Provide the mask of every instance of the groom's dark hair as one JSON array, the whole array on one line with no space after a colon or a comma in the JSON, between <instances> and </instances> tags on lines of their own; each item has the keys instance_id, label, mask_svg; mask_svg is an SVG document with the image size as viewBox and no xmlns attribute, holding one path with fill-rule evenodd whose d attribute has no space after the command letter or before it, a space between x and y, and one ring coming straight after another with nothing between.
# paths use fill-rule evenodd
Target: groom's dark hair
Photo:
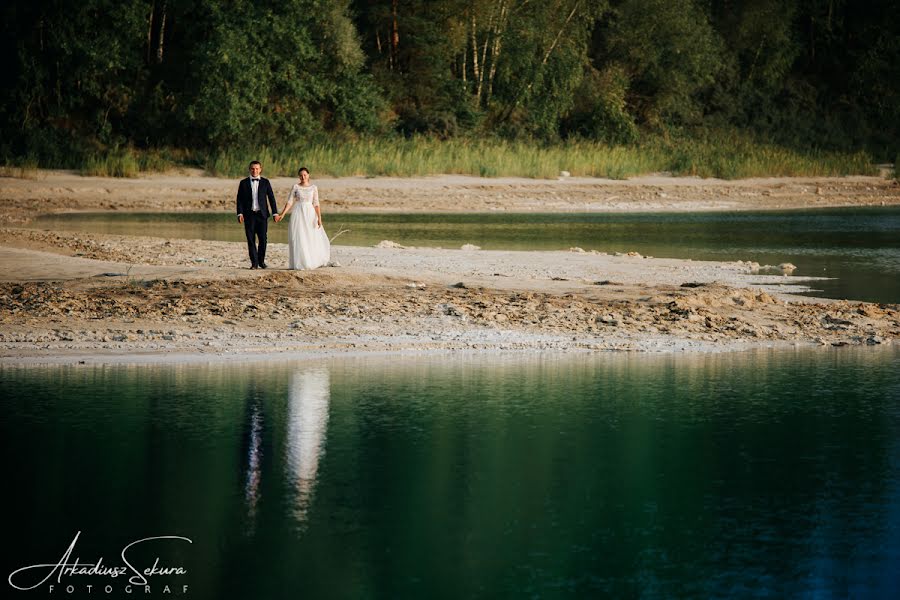
<instances>
[{"instance_id":1,"label":"groom's dark hair","mask_svg":"<svg viewBox=\"0 0 900 600\"><path fill-rule=\"evenodd\" d=\"M259 160L254 160L249 163L248 168L253 166L254 164L262 166Z\"/></svg>"}]
</instances>

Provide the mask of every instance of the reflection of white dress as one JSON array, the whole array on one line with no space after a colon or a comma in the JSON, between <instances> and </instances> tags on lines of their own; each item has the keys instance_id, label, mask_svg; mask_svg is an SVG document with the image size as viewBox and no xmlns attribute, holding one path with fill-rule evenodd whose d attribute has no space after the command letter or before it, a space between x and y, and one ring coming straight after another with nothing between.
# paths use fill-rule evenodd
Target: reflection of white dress
<instances>
[{"instance_id":1,"label":"reflection of white dress","mask_svg":"<svg viewBox=\"0 0 900 600\"><path fill-rule=\"evenodd\" d=\"M295 270L314 269L327 264L330 259L330 242L323 227L317 227L317 218L314 206L319 206L318 190L314 184L304 187L294 184L287 202L293 202L293 208L291 214L288 242L289 248L289 269Z\"/></svg>"},{"instance_id":2,"label":"reflection of white dress","mask_svg":"<svg viewBox=\"0 0 900 600\"><path fill-rule=\"evenodd\" d=\"M287 414L287 443L286 454L287 478L294 483L296 494L294 501L294 515L299 524L304 522L311 504L316 482L320 456L323 452L327 427L330 398L330 382L328 369L312 369L295 372L291 376Z\"/></svg>"}]
</instances>

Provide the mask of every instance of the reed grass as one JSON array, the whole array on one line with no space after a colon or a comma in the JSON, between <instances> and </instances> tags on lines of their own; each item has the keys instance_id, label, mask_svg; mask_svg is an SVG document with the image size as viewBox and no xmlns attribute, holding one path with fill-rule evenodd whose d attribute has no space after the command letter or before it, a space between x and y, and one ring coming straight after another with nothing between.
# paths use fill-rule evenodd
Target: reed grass
<instances>
[{"instance_id":1,"label":"reed grass","mask_svg":"<svg viewBox=\"0 0 900 600\"><path fill-rule=\"evenodd\" d=\"M646 137L637 144L613 146L590 141L572 140L549 145L536 142L465 138L442 140L424 137L363 139L312 143L308 145L231 148L207 152L168 148L143 150L119 146L69 159L81 174L110 177L134 177L147 172L162 172L176 167L196 166L215 176L239 177L245 174L250 160L260 160L268 176L294 176L300 166L307 166L315 176L383 176L404 177L455 174L489 177L510 176L536 178L557 178L563 171L575 176L621 179L645 174L660 173L729 179L780 176L838 176L854 174L874 174L876 169L870 156L864 152L847 153L810 150L801 152L773 144L763 143L740 134L717 133L698 137ZM40 167L60 167L29 159L26 166L6 163L0 175L24 176Z\"/></svg>"},{"instance_id":2,"label":"reed grass","mask_svg":"<svg viewBox=\"0 0 900 600\"><path fill-rule=\"evenodd\" d=\"M674 142L656 142L668 157L669 166L666 170L676 175L687 175L733 179L756 177L822 176L875 175L878 171L868 152L840 152L811 149L802 153L785 147L751 140L745 137L734 135L718 135L710 138L684 138Z\"/></svg>"},{"instance_id":3,"label":"reed grass","mask_svg":"<svg viewBox=\"0 0 900 600\"><path fill-rule=\"evenodd\" d=\"M142 173L149 172L164 172L176 166L176 162L166 156L166 152L158 150L139 151L129 147L125 148L116 148L104 153L95 153L87 156L79 170L84 175L106 177L135 177Z\"/></svg>"},{"instance_id":4,"label":"reed grass","mask_svg":"<svg viewBox=\"0 0 900 600\"><path fill-rule=\"evenodd\" d=\"M336 144L315 144L297 149L265 147L254 150L228 150L211 154L204 163L206 170L215 175L238 176L246 172L249 159L260 160L269 175L295 175L299 166L308 166L316 175L343 176L384 176L405 177L444 174L457 174L487 177L511 176L539 178L555 178L565 170L574 175L621 178L661 170L663 163L655 151L637 147L613 147L587 142L578 142L546 146L525 142L454 140L436 140L425 138L386 140L362 140Z\"/></svg>"},{"instance_id":5,"label":"reed grass","mask_svg":"<svg viewBox=\"0 0 900 600\"><path fill-rule=\"evenodd\" d=\"M31 158L27 158L5 164L0 167L0 177L34 180L38 179L40 166L39 162Z\"/></svg>"},{"instance_id":6,"label":"reed grass","mask_svg":"<svg viewBox=\"0 0 900 600\"><path fill-rule=\"evenodd\" d=\"M239 176L246 172L249 159L261 160L267 174L275 176L293 176L300 166L307 166L317 176L386 176L405 177L444 174L460 174L487 177L509 176L539 178L556 178L564 171L574 176L601 177L619 179L645 174L665 172L673 174L730 179L775 176L834 176L875 173L871 158L866 152L846 153L813 150L803 153L770 144L764 144L737 137L720 136L715 138L665 140L657 138L628 146L612 146L586 141L572 141L549 146L533 143L496 140L435 140L426 138L365 140L327 144L313 144L301 148L271 147L242 150L230 149L210 154L202 163L212 175Z\"/></svg>"}]
</instances>

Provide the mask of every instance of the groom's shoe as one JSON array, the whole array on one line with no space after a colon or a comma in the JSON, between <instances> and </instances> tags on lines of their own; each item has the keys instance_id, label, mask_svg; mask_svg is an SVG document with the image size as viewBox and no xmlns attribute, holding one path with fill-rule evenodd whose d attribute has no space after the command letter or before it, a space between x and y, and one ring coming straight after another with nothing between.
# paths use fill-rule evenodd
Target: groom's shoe
<instances>
[{"instance_id":1,"label":"groom's shoe","mask_svg":"<svg viewBox=\"0 0 900 600\"><path fill-rule=\"evenodd\" d=\"M258 266L257 265L253 265L249 268L252 270L254 270L258 269Z\"/></svg>"},{"instance_id":2,"label":"groom's shoe","mask_svg":"<svg viewBox=\"0 0 900 600\"><path fill-rule=\"evenodd\" d=\"M267 269L267 265L264 263L260 263L259 268L263 269Z\"/></svg>"}]
</instances>

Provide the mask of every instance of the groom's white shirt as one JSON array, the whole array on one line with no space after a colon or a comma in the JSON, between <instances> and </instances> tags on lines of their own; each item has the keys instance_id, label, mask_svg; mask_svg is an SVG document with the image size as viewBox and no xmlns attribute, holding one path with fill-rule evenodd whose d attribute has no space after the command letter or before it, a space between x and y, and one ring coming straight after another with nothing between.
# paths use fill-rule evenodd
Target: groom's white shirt
<instances>
[{"instance_id":1,"label":"groom's white shirt","mask_svg":"<svg viewBox=\"0 0 900 600\"><path fill-rule=\"evenodd\" d=\"M258 199L258 194L259 180L254 180L251 178L252 204L252 210L255 212L260 210Z\"/></svg>"}]
</instances>

